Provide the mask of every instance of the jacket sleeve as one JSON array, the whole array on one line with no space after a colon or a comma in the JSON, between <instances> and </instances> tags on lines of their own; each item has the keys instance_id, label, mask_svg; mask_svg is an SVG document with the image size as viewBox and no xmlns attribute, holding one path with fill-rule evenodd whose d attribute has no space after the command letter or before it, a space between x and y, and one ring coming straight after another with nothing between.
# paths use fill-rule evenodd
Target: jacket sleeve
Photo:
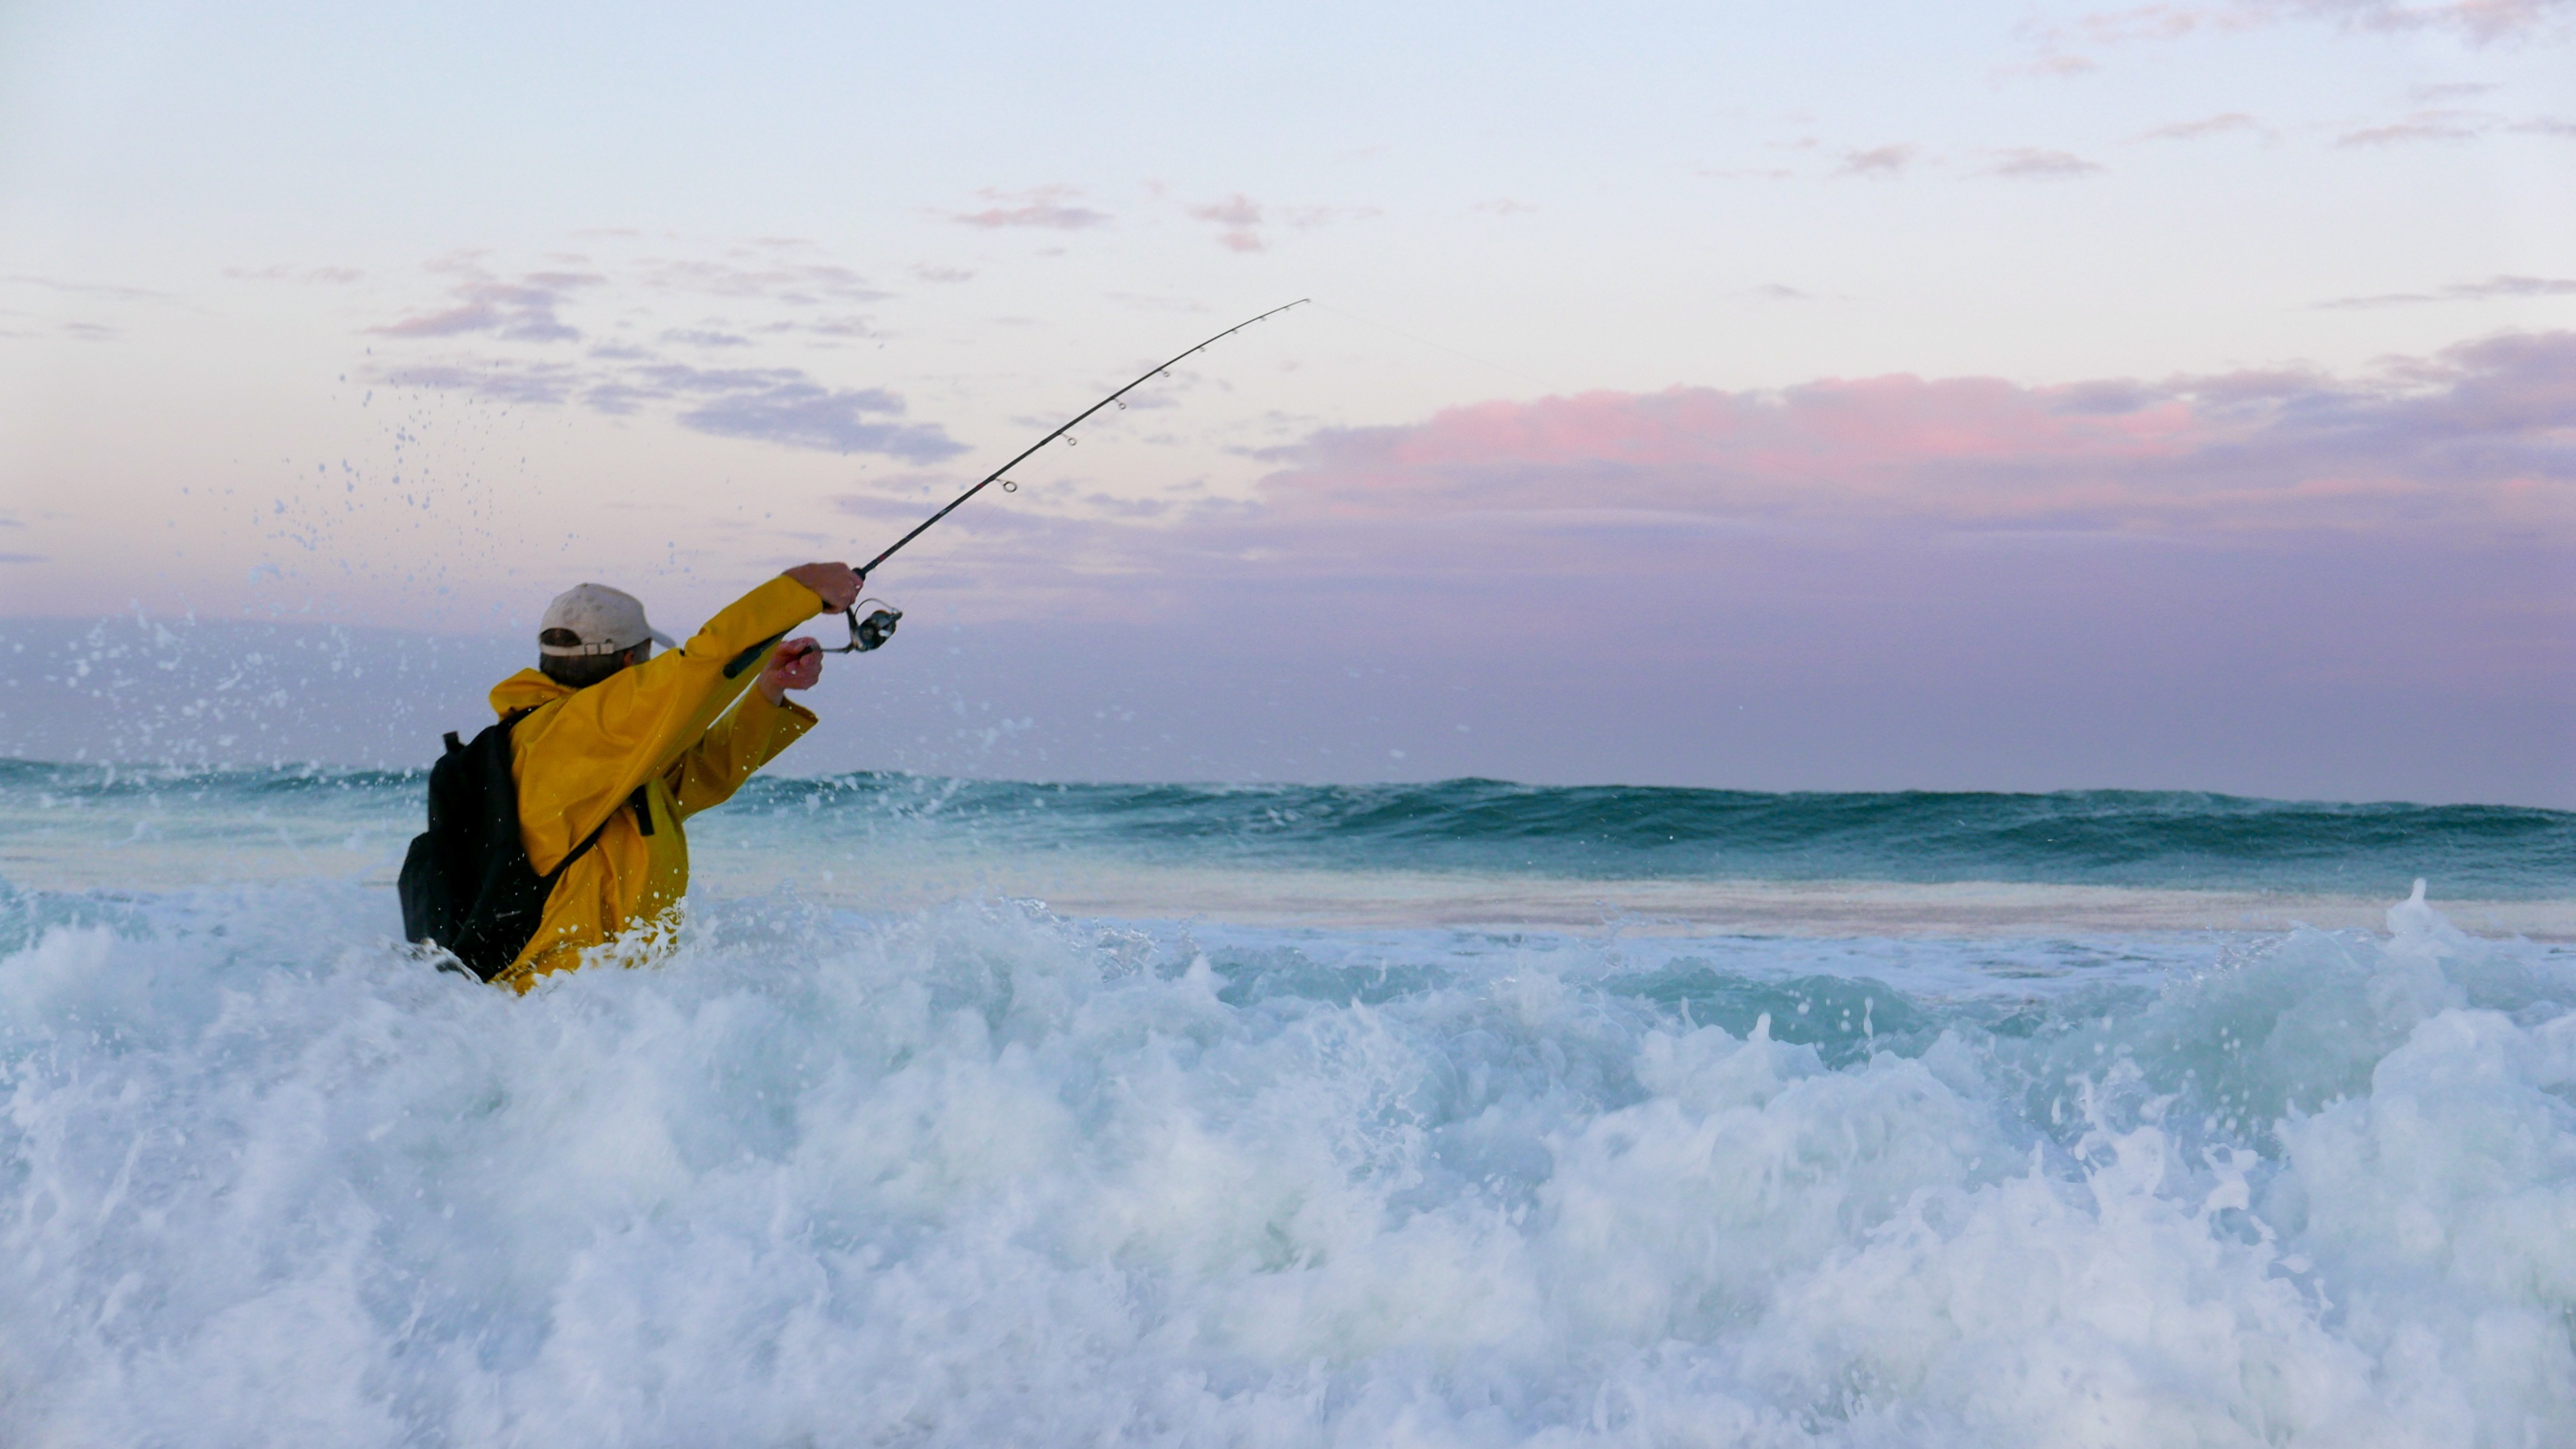
<instances>
[{"instance_id":1,"label":"jacket sleeve","mask_svg":"<svg viewBox=\"0 0 2576 1449\"><path fill-rule=\"evenodd\" d=\"M694 745L685 751L664 777L682 819L726 801L744 781L791 745L817 722L817 717L803 706L791 701L773 706L759 690L751 689Z\"/></svg>"},{"instance_id":2,"label":"jacket sleeve","mask_svg":"<svg viewBox=\"0 0 2576 1449\"><path fill-rule=\"evenodd\" d=\"M683 645L568 696L520 725L527 756L546 763L520 779L522 826L532 867L545 873L647 780L666 774L755 682L779 637L819 612L820 598L803 585L782 575L763 584L721 611Z\"/></svg>"}]
</instances>

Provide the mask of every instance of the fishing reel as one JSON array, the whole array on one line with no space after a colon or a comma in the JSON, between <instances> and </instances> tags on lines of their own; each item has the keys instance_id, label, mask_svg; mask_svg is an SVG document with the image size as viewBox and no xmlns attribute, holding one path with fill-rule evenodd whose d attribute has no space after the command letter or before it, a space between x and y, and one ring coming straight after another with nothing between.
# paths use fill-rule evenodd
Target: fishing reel
<instances>
[{"instance_id":1,"label":"fishing reel","mask_svg":"<svg viewBox=\"0 0 2576 1449\"><path fill-rule=\"evenodd\" d=\"M822 651L836 654L874 651L884 645L893 635L902 616L902 611L889 605L877 608L862 618L858 611L870 603L884 605L883 600L863 599L844 612L850 631L850 640L846 645Z\"/></svg>"}]
</instances>

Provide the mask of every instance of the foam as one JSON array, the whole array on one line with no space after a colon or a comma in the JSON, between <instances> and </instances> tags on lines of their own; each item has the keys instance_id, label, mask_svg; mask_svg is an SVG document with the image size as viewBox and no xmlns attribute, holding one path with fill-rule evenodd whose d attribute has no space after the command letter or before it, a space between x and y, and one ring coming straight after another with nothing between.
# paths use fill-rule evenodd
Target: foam
<instances>
[{"instance_id":1,"label":"foam","mask_svg":"<svg viewBox=\"0 0 2576 1449\"><path fill-rule=\"evenodd\" d=\"M2576 1434L2576 1015L2576 973L2562 948L2465 937L2419 900L2388 912L2386 936L2299 931L2123 970L2033 980L1985 968L2023 948L1951 940L1837 952L1797 941L1680 944L1420 931L1365 934L1073 920L1005 901L866 915L778 896L708 903L661 966L583 971L519 1000L406 961L382 890L311 880L98 901L18 895L0 991L0 1440L14 1443L621 1444L1125 1443L2533 1444Z\"/></svg>"}]
</instances>

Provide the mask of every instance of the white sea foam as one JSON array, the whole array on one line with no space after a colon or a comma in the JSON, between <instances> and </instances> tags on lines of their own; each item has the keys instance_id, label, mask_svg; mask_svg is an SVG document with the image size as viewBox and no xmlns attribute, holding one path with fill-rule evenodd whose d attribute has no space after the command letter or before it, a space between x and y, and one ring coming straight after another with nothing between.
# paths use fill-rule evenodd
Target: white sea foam
<instances>
[{"instance_id":1,"label":"white sea foam","mask_svg":"<svg viewBox=\"0 0 2576 1449\"><path fill-rule=\"evenodd\" d=\"M1003 902L868 917L775 897L707 906L664 965L585 971L518 1000L403 959L382 890L313 881L127 899L20 898L0 981L0 1442L35 1444L2315 1444L2551 1444L2576 1440L2576 1015L2564 949L2464 937L2419 903L2391 911L2389 937L2301 933L2122 962L2022 942L1621 941L1076 923Z\"/></svg>"}]
</instances>

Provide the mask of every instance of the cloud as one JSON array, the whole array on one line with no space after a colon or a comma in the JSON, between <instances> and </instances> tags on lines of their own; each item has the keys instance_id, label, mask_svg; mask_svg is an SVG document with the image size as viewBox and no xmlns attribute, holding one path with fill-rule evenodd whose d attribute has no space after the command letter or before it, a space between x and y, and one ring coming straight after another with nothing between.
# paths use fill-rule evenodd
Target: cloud
<instances>
[{"instance_id":1,"label":"cloud","mask_svg":"<svg viewBox=\"0 0 2576 1449\"><path fill-rule=\"evenodd\" d=\"M1990 75L1998 80L2021 76L2064 79L2088 74L2100 70L2099 63L2084 55L2049 49L2023 62L1997 67Z\"/></svg>"},{"instance_id":2,"label":"cloud","mask_svg":"<svg viewBox=\"0 0 2576 1449\"><path fill-rule=\"evenodd\" d=\"M109 342L124 335L123 327L83 317L62 317L49 307L42 311L0 307L0 337L28 339L52 337L88 342ZM167 303L179 300L171 294L115 284L79 282L19 273L0 280L18 287L30 287L90 306L123 303Z\"/></svg>"},{"instance_id":3,"label":"cloud","mask_svg":"<svg viewBox=\"0 0 2576 1449\"><path fill-rule=\"evenodd\" d=\"M1631 579L1660 569L1703 573L1718 539L1748 559L1772 547L1918 550L1937 541L2309 549L2322 539L2369 540L2403 550L2458 545L2576 548L2576 333L2500 335L2353 379L2304 370L2265 370L2160 379L2108 378L2037 387L1984 377L1825 379L1769 391L1676 388L1654 393L1603 392L1455 408L1404 426L1321 429L1265 455L1278 464L1249 504L1115 510L1084 500L1085 485L1030 472L1020 508L977 515L992 567L1006 572L1079 557L1087 568L1155 575L1175 588L1238 588L1253 561L1272 587L1308 586L1327 578L1409 579L1425 586L1476 576L1496 553L1543 558L1560 575ZM848 506L900 514L914 505L883 499Z\"/></svg>"},{"instance_id":4,"label":"cloud","mask_svg":"<svg viewBox=\"0 0 2576 1449\"><path fill-rule=\"evenodd\" d=\"M1986 174L2013 179L2051 180L2075 178L2104 171L2104 166L2062 151L2028 148L2015 148L1999 152L1997 163L1987 169Z\"/></svg>"},{"instance_id":5,"label":"cloud","mask_svg":"<svg viewBox=\"0 0 2576 1449\"><path fill-rule=\"evenodd\" d=\"M1533 520L1581 509L1596 527L1617 518L1829 533L1886 526L2213 539L2323 531L2512 533L2576 543L2576 332L2493 337L2355 381L2302 372L2262 372L2031 387L1989 378L1825 380L1763 393L1681 387L1654 394L1601 393L1453 409L1411 426L1323 430L1280 456L1289 465L1261 485L1275 517L1358 529L1406 523Z\"/></svg>"},{"instance_id":6,"label":"cloud","mask_svg":"<svg viewBox=\"0 0 2576 1449\"><path fill-rule=\"evenodd\" d=\"M913 462L935 462L964 450L937 425L906 421L904 399L882 388L834 386L794 366L765 366L764 350L792 337L810 351L877 334L868 316L825 306L886 297L862 276L796 238L762 238L728 244L711 257L645 257L599 266L586 256L556 255L554 267L504 275L470 252L443 258L427 269L443 283L445 305L425 307L366 333L404 345L379 345L358 374L376 385L457 392L501 405L575 406L609 417L658 417L699 433L837 453L868 452ZM570 342L584 337L562 314L577 296L614 318L612 335L543 359L477 342ZM683 325L663 325L652 315L673 294L730 299L719 313L690 308ZM720 355L742 366L699 367ZM451 344L426 357L418 343Z\"/></svg>"},{"instance_id":7,"label":"cloud","mask_svg":"<svg viewBox=\"0 0 2576 1449\"><path fill-rule=\"evenodd\" d=\"M1266 245L1257 230L1263 219L1263 210L1260 204L1239 193L1224 200L1188 208L1189 217L1219 226L1218 244L1238 252L1264 251Z\"/></svg>"},{"instance_id":8,"label":"cloud","mask_svg":"<svg viewBox=\"0 0 2576 1449\"><path fill-rule=\"evenodd\" d=\"M0 307L0 338L71 338L77 343L104 343L125 334L121 327L112 327L104 322L69 322L39 315L34 312L20 312L14 307Z\"/></svg>"},{"instance_id":9,"label":"cloud","mask_svg":"<svg viewBox=\"0 0 2576 1449\"><path fill-rule=\"evenodd\" d=\"M1536 206L1510 198L1495 198L1472 203L1470 209L1482 213L1499 216L1508 216L1532 213L1540 209Z\"/></svg>"},{"instance_id":10,"label":"cloud","mask_svg":"<svg viewBox=\"0 0 2576 1449\"><path fill-rule=\"evenodd\" d=\"M2576 295L2576 279L2543 278L2500 274L2481 282L2453 284L2437 292L2378 294L2334 299L2314 305L2321 309L2360 309L2448 301L2476 301Z\"/></svg>"},{"instance_id":11,"label":"cloud","mask_svg":"<svg viewBox=\"0 0 2576 1449\"><path fill-rule=\"evenodd\" d=\"M740 347L750 345L751 338L712 328L692 328L688 329L668 329L659 334L658 340L667 343L704 348Z\"/></svg>"},{"instance_id":12,"label":"cloud","mask_svg":"<svg viewBox=\"0 0 2576 1449\"><path fill-rule=\"evenodd\" d=\"M2174 123L2144 132L2138 139L2194 140L2209 136L2244 130L2261 130L2260 126L2249 113L2230 112L2194 121Z\"/></svg>"},{"instance_id":13,"label":"cloud","mask_svg":"<svg viewBox=\"0 0 2576 1449\"><path fill-rule=\"evenodd\" d=\"M2206 30L2239 31L2266 25L2299 22L2326 22L2347 30L2374 32L2443 31L2476 45L2532 39L2547 33L2569 14L2568 0L2441 0L2426 5L2397 0L2223 0L2207 5L2150 4L2085 16L2077 25L2094 42L2107 45L2172 40Z\"/></svg>"},{"instance_id":14,"label":"cloud","mask_svg":"<svg viewBox=\"0 0 2576 1449\"><path fill-rule=\"evenodd\" d=\"M593 359L621 366L581 368L566 364L496 359L392 366L371 370L367 380L381 385L459 391L490 401L515 405L580 405L607 416L630 416L652 409L667 411L680 426L703 433L836 453L868 452L920 463L937 462L966 450L936 425L899 422L906 408L901 397L883 388L832 388L796 368L707 369L654 360L632 349L598 349Z\"/></svg>"},{"instance_id":15,"label":"cloud","mask_svg":"<svg viewBox=\"0 0 2576 1449\"><path fill-rule=\"evenodd\" d=\"M1751 289L1753 296L1772 301L1799 301L1812 300L1812 294L1784 284L1767 283Z\"/></svg>"},{"instance_id":16,"label":"cloud","mask_svg":"<svg viewBox=\"0 0 2576 1449\"><path fill-rule=\"evenodd\" d=\"M508 341L547 342L578 340L582 333L560 319L559 311L576 292L599 285L606 279L593 272L537 271L506 279L492 275L469 256L451 258L430 264L429 270L456 278L447 289L451 305L366 329L370 334L406 338L440 338L486 333Z\"/></svg>"},{"instance_id":17,"label":"cloud","mask_svg":"<svg viewBox=\"0 0 2576 1449\"><path fill-rule=\"evenodd\" d=\"M510 404L560 404L584 384L581 374L562 364L530 364L501 360L483 362L405 365L377 369L365 375L369 381L385 386L461 391L483 399Z\"/></svg>"},{"instance_id":18,"label":"cloud","mask_svg":"<svg viewBox=\"0 0 2576 1449\"><path fill-rule=\"evenodd\" d=\"M1302 231L1340 222L1373 218L1383 214L1375 207L1340 207L1319 205L1271 206L1239 193L1220 200L1187 207L1186 214L1192 219L1217 227L1217 243L1233 251L1250 253L1266 250L1265 226L1279 225ZM1488 204L1479 204L1477 209L1488 209ZM1517 207L1519 203L1502 203Z\"/></svg>"},{"instance_id":19,"label":"cloud","mask_svg":"<svg viewBox=\"0 0 2576 1449\"><path fill-rule=\"evenodd\" d=\"M868 451L917 463L934 463L967 451L936 426L894 423L870 415L900 415L904 405L899 397L880 389L839 390L824 388L792 370L779 370L764 382L749 386L724 386L707 402L677 415L680 425L712 435L756 439L794 447L844 453Z\"/></svg>"},{"instance_id":20,"label":"cloud","mask_svg":"<svg viewBox=\"0 0 2576 1449\"><path fill-rule=\"evenodd\" d=\"M2019 33L2032 52L2029 59L1996 68L1994 78L2079 76L2099 68L2078 46L2107 50L2143 44L2176 42L2188 36L2244 32L2274 25L2323 22L2349 32L2445 32L2475 47L2545 39L2564 31L2572 0L2444 0L2418 5L2401 0L2214 0L2201 4L2152 3L2092 12L2064 25L2025 23ZM2420 100L2464 96L2486 89L2471 82L2420 87Z\"/></svg>"},{"instance_id":21,"label":"cloud","mask_svg":"<svg viewBox=\"0 0 2576 1449\"><path fill-rule=\"evenodd\" d=\"M1166 488L1119 509L1077 473L1032 460L1021 493L960 508L938 561L906 554L886 578L921 619L991 626L989 638L1042 639L990 677L1060 666L1069 680L1162 680L1195 711L1232 676L1247 739L1286 729L1346 747L1352 725L1420 716L1445 735L1470 694L1534 734L1528 765L1487 772L1633 781L1646 773L1628 742L1669 738L1673 765L1741 786L1757 750L1743 723L1768 716L1826 771L1882 770L1887 787L1953 783L2048 789L2072 783L2227 789L2250 749L2288 760L2363 759L2340 784L2282 774L2269 793L2366 799L2411 794L2406 760L2506 759L2455 798L2571 797L2566 725L2576 686L2565 646L2576 594L2576 334L2498 337L2358 376L2295 368L2033 386L1978 376L1819 379L1777 389L1607 392L1451 409L1392 427L1309 430L1243 504ZM947 499L895 486L840 502L887 543ZM2157 763L2171 741L2192 741L2196 763ZM1848 773L1778 783L1847 785Z\"/></svg>"},{"instance_id":22,"label":"cloud","mask_svg":"<svg viewBox=\"0 0 2576 1449\"><path fill-rule=\"evenodd\" d=\"M136 301L167 301L175 299L168 293L120 285L72 282L32 275L20 274L8 277L9 282L36 287L58 293L105 300Z\"/></svg>"},{"instance_id":23,"label":"cloud","mask_svg":"<svg viewBox=\"0 0 2576 1449\"><path fill-rule=\"evenodd\" d=\"M1528 767L1637 778L1598 746L1662 730L1679 760L1743 784L1742 720L1808 700L1781 728L1845 770L1867 760L1896 786L1926 783L1925 730L1952 730L1998 759L2045 762L2015 789L2110 783L2208 788L2258 739L2299 760L2349 750L2337 721L2381 721L2373 764L2333 791L2293 780L2272 793L2390 798L2402 761L2496 754L2489 718L2529 720L2484 799L2546 779L2553 802L2576 798L2565 742L2576 682L2565 648L2576 600L2576 334L2494 338L2361 377L2290 369L2037 387L1977 377L1823 379L1769 391L1606 392L1454 409L1392 427L1310 431L1240 505L1170 489L1137 495L1170 507L1118 517L1080 475L1031 460L1021 493L960 508L939 561L909 557L887 578L919 616L1054 632L1031 657L1089 661L1081 678L1181 678L1180 698L1260 660L1246 735L1282 728L1277 680L1359 681L1300 725L1317 737L1402 710L1408 689L1446 710L1463 683L1555 731ZM842 503L889 542L946 498L901 498L899 489ZM2136 752L2172 739L2206 741L2206 764L2157 777Z\"/></svg>"},{"instance_id":24,"label":"cloud","mask_svg":"<svg viewBox=\"0 0 2576 1449\"><path fill-rule=\"evenodd\" d=\"M2446 0L2442 3L2410 4L2402 0L2238 0L2237 11L2265 18L2310 18L2330 21L2347 29L2388 32L2445 31L2475 46L2537 38L2565 21L2571 10L2568 0Z\"/></svg>"},{"instance_id":25,"label":"cloud","mask_svg":"<svg viewBox=\"0 0 2576 1449\"><path fill-rule=\"evenodd\" d=\"M964 224L988 228L1030 227L1060 230L1076 230L1106 224L1112 219L1109 214L1069 203L1082 193L1070 186L1048 185L1017 193L1007 193L987 188L976 193L993 204L978 212L951 214L951 219Z\"/></svg>"},{"instance_id":26,"label":"cloud","mask_svg":"<svg viewBox=\"0 0 2576 1449\"><path fill-rule=\"evenodd\" d=\"M2368 147L2423 142L2459 143L2496 131L2553 136L2576 136L2576 124L2555 117L2541 116L2511 122L2493 113L2453 108L2415 111L2397 122L2348 132L2338 138L2335 144L2346 147Z\"/></svg>"},{"instance_id":27,"label":"cloud","mask_svg":"<svg viewBox=\"0 0 2576 1449\"><path fill-rule=\"evenodd\" d=\"M2424 110L2413 113L2398 122L2349 132L2337 138L2335 144L2340 147L2379 146L2427 141L2455 142L2473 139L2494 124L2494 118L2477 112L2454 110Z\"/></svg>"},{"instance_id":28,"label":"cloud","mask_svg":"<svg viewBox=\"0 0 2576 1449\"><path fill-rule=\"evenodd\" d=\"M893 295L870 284L864 276L843 265L800 257L811 245L791 239L735 245L726 255L714 258L647 258L640 269L643 285L658 290L689 292L736 298L757 298L788 306L805 307L832 300L845 303L881 300Z\"/></svg>"},{"instance_id":29,"label":"cloud","mask_svg":"<svg viewBox=\"0 0 2576 1449\"><path fill-rule=\"evenodd\" d=\"M972 280L977 273L969 269L947 266L918 265L912 268L913 274L921 280L941 284L955 284Z\"/></svg>"},{"instance_id":30,"label":"cloud","mask_svg":"<svg viewBox=\"0 0 2576 1449\"><path fill-rule=\"evenodd\" d=\"M2176 40L2207 27L2241 28L2252 23L2243 5L2194 6L2157 3L2113 11L2098 11L2084 16L2076 23L2086 38L2097 45L2111 46Z\"/></svg>"},{"instance_id":31,"label":"cloud","mask_svg":"<svg viewBox=\"0 0 2576 1449\"><path fill-rule=\"evenodd\" d=\"M2447 295L2464 299L2481 300L2503 297L2523 297L2576 295L2576 279L2541 278L2509 275L2498 275L2483 282L2457 285L2447 289Z\"/></svg>"},{"instance_id":32,"label":"cloud","mask_svg":"<svg viewBox=\"0 0 2576 1449\"><path fill-rule=\"evenodd\" d=\"M317 267L295 267L281 264L256 269L226 268L222 275L236 280L285 282L307 284L344 285L363 280L365 273L357 269L333 266Z\"/></svg>"},{"instance_id":33,"label":"cloud","mask_svg":"<svg viewBox=\"0 0 2576 1449\"><path fill-rule=\"evenodd\" d=\"M809 321L772 323L761 329L765 332L789 332L800 331L824 337L864 337L876 334L871 320L862 316L850 315L846 316L819 316Z\"/></svg>"},{"instance_id":34,"label":"cloud","mask_svg":"<svg viewBox=\"0 0 2576 1449\"><path fill-rule=\"evenodd\" d=\"M1846 176L1888 178L1900 177L1912 166L1918 155L1917 147L1905 144L1891 144L1867 149L1844 152L1842 164L1835 174Z\"/></svg>"}]
</instances>

